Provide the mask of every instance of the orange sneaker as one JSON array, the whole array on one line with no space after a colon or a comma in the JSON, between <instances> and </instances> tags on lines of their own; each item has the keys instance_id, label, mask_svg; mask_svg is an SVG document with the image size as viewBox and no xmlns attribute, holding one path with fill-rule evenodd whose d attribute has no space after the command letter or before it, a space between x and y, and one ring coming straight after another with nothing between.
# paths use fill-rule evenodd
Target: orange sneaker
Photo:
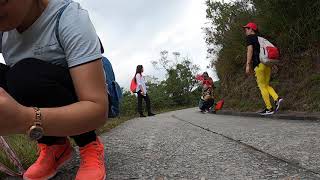
<instances>
[{"instance_id":1,"label":"orange sneaker","mask_svg":"<svg viewBox=\"0 0 320 180\"><path fill-rule=\"evenodd\" d=\"M61 145L53 145L49 146L44 144L38 144L39 150L40 150L40 154L36 162L31 166L28 169L24 174L23 177L24 180L46 180L52 178L56 174L58 169L63 165L67 163L67 161L71 159L73 153L73 149L70 144L69 140L67 140L65 144Z\"/></svg>"},{"instance_id":2,"label":"orange sneaker","mask_svg":"<svg viewBox=\"0 0 320 180\"><path fill-rule=\"evenodd\" d=\"M104 154L104 146L99 139L98 137L97 140L88 144L84 147L81 147L80 149L81 163L75 179L78 180L105 180L106 178L106 172Z\"/></svg>"}]
</instances>

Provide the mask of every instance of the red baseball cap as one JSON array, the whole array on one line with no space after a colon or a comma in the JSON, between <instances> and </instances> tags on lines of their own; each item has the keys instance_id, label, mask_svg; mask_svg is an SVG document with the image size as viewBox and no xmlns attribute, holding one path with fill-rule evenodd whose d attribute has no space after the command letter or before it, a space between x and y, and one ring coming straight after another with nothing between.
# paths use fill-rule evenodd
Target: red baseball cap
<instances>
[{"instance_id":1,"label":"red baseball cap","mask_svg":"<svg viewBox=\"0 0 320 180\"><path fill-rule=\"evenodd\" d=\"M259 30L258 29L257 25L254 23L250 22L246 25L242 27L245 28L250 28L254 30L255 31Z\"/></svg>"}]
</instances>

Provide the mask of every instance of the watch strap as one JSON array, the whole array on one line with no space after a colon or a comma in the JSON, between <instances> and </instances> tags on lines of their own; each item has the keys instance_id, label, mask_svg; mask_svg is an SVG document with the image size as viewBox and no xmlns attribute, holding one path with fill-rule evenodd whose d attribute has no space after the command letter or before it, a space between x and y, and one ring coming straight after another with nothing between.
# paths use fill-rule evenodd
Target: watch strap
<instances>
[{"instance_id":1,"label":"watch strap","mask_svg":"<svg viewBox=\"0 0 320 180\"><path fill-rule=\"evenodd\" d=\"M40 109L37 107L33 107L33 108L35 112L35 116L34 125L37 126L42 126L42 117Z\"/></svg>"}]
</instances>

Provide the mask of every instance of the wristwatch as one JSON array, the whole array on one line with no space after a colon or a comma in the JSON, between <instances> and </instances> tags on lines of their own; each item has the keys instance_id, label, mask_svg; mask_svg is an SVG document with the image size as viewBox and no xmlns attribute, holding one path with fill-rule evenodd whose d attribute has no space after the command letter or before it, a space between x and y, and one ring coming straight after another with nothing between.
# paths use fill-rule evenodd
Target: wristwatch
<instances>
[{"instance_id":1,"label":"wristwatch","mask_svg":"<svg viewBox=\"0 0 320 180\"><path fill-rule=\"evenodd\" d=\"M44 131L42 127L42 118L40 109L37 107L33 107L33 108L35 112L35 119L33 124L30 128L28 132L28 135L31 140L38 140L42 138L43 137Z\"/></svg>"}]
</instances>

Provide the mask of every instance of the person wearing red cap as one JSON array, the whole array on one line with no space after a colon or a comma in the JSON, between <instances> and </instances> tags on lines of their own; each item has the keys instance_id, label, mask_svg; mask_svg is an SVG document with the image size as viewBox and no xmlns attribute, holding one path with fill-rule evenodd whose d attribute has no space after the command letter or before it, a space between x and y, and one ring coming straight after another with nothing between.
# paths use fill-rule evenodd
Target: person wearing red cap
<instances>
[{"instance_id":1,"label":"person wearing red cap","mask_svg":"<svg viewBox=\"0 0 320 180\"><path fill-rule=\"evenodd\" d=\"M271 75L271 67L266 65L262 63L260 63L260 57L259 59L260 51L260 45L258 39L258 28L256 24L251 22L246 25L242 27L245 29L245 33L247 37L247 51L246 74L249 74L247 75L253 74L253 70L254 70L256 78L257 78L257 83L264 101L266 107L263 111L259 112L262 115L269 115L273 114L277 111L279 110L280 104L283 100L284 99L280 98L273 88L269 85L269 83ZM270 98L271 95L275 102L275 108L271 105Z\"/></svg>"}]
</instances>

